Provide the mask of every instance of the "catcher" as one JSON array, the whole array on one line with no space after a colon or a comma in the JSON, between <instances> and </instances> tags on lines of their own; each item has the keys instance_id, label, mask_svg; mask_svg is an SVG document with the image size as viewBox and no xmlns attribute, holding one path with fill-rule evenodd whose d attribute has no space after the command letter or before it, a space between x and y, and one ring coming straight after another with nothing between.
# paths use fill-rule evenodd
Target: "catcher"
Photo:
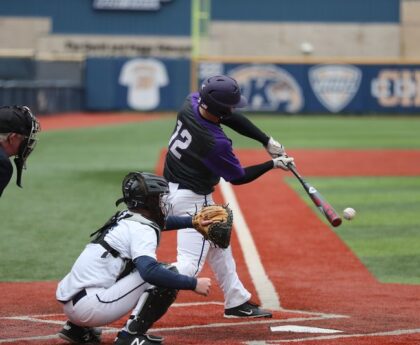
<instances>
[{"instance_id":1,"label":"catcher","mask_svg":"<svg viewBox=\"0 0 420 345\"><path fill-rule=\"evenodd\" d=\"M69 342L83 344L100 342L101 330L95 327L104 326L117 320L131 311L131 315L115 339L115 344L122 345L138 344L149 345L162 343L163 338L146 333L153 323L162 317L175 300L180 289L190 290L207 297L211 284L210 278L197 278L179 274L174 266L159 263L156 259L156 250L164 227L168 230L195 226L214 240L216 245L224 246L229 240L233 216L227 206L212 206L210 210L205 209L190 217L166 217L166 207L162 201L168 190L168 184L164 178L149 173L133 172L125 176L122 185L122 197L115 204L126 203L127 209L116 213L98 230L91 235L93 238L76 260L70 272L59 282L56 293L57 300L63 304L63 308L68 320L58 335ZM226 231L225 237L220 235L222 231Z\"/></svg>"}]
</instances>

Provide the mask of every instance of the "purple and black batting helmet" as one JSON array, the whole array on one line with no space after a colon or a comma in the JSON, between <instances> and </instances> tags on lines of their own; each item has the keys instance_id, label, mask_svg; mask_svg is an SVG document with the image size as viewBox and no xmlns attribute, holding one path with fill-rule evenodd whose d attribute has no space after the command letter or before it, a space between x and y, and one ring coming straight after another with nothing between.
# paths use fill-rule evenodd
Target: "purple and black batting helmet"
<instances>
[{"instance_id":1,"label":"purple and black batting helmet","mask_svg":"<svg viewBox=\"0 0 420 345\"><path fill-rule=\"evenodd\" d=\"M238 84L236 80L230 77L223 75L217 75L205 79L199 92L200 96L199 105L214 115L221 118L225 116L229 116L232 112L232 108L241 108L247 106L247 101L245 97L241 95L241 92Z\"/></svg>"}]
</instances>

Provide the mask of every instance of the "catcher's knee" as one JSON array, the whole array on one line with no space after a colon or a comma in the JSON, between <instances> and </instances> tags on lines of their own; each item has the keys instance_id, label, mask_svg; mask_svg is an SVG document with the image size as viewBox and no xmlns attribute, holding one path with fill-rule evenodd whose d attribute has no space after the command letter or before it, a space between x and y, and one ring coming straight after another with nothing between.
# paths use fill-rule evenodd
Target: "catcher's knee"
<instances>
[{"instance_id":1,"label":"catcher's knee","mask_svg":"<svg viewBox=\"0 0 420 345\"><path fill-rule=\"evenodd\" d=\"M147 296L139 312L136 316L131 318L127 324L128 331L133 334L143 334L158 320L166 313L170 306L176 299L179 290L160 287L153 287L145 292ZM168 266L167 269L178 272L177 268L173 266Z\"/></svg>"}]
</instances>

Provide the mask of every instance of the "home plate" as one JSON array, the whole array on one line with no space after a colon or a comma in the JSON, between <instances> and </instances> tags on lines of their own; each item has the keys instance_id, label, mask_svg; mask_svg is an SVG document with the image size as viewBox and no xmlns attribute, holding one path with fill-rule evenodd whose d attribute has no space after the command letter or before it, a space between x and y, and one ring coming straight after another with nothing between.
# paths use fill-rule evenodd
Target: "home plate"
<instances>
[{"instance_id":1,"label":"home plate","mask_svg":"<svg viewBox=\"0 0 420 345\"><path fill-rule=\"evenodd\" d=\"M340 333L343 331L338 330L322 328L291 325L284 325L280 326L271 326L270 329L273 332L285 332L306 333L324 333L329 334L336 333Z\"/></svg>"}]
</instances>

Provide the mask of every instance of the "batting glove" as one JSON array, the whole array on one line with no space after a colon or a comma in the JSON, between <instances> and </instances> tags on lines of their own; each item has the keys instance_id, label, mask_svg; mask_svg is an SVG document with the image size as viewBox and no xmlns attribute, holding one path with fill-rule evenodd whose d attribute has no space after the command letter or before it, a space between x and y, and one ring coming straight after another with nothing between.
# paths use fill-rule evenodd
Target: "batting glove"
<instances>
[{"instance_id":1,"label":"batting glove","mask_svg":"<svg viewBox=\"0 0 420 345\"><path fill-rule=\"evenodd\" d=\"M274 158L285 155L286 153L283 145L278 142L271 137L270 138L268 143L265 147L266 150L271 157Z\"/></svg>"},{"instance_id":2,"label":"batting glove","mask_svg":"<svg viewBox=\"0 0 420 345\"><path fill-rule=\"evenodd\" d=\"M281 157L274 158L273 161L273 168L279 168L284 170L287 171L289 170L288 165L289 164L294 165L294 159L293 157L283 156L279 156Z\"/></svg>"}]
</instances>

